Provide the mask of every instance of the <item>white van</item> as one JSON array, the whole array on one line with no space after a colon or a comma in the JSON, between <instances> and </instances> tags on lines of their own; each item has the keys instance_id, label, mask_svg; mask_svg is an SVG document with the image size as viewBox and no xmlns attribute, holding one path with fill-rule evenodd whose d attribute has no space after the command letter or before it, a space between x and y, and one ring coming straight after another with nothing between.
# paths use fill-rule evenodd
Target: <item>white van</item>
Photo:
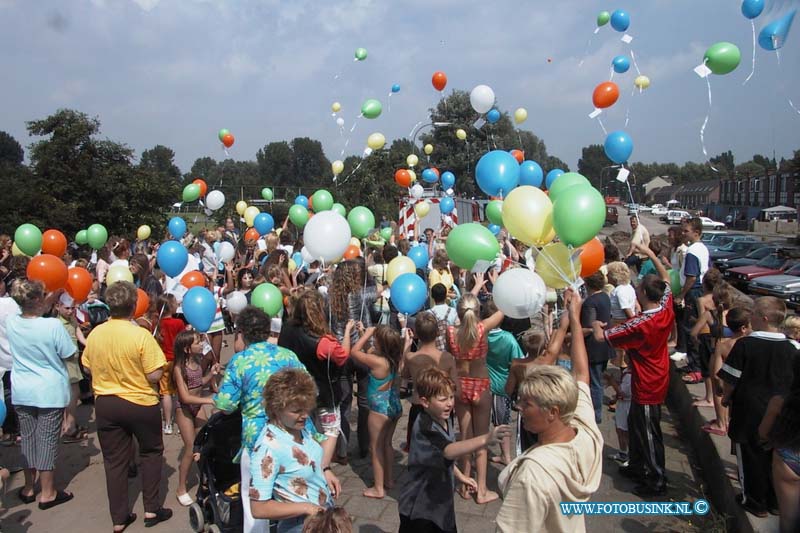
<instances>
[{"instance_id":1,"label":"white van","mask_svg":"<svg viewBox=\"0 0 800 533\"><path fill-rule=\"evenodd\" d=\"M691 215L687 211L679 210L670 210L667 214L667 224L673 225L678 224L685 218L691 218Z\"/></svg>"}]
</instances>

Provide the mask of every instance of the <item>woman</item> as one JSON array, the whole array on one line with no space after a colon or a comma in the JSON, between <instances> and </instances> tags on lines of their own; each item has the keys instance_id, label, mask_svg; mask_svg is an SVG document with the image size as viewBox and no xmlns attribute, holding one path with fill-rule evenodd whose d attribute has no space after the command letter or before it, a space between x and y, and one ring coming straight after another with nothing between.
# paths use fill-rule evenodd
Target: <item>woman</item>
<instances>
[{"instance_id":1,"label":"woman","mask_svg":"<svg viewBox=\"0 0 800 533\"><path fill-rule=\"evenodd\" d=\"M432 267L428 276L428 286L431 287L438 283L442 283L449 292L454 282L454 278L448 268L449 259L445 250L437 250L433 256Z\"/></svg>"},{"instance_id":2,"label":"woman","mask_svg":"<svg viewBox=\"0 0 800 533\"><path fill-rule=\"evenodd\" d=\"M48 509L73 499L72 493L55 489L54 469L61 434L64 409L69 403L70 395L69 378L64 360L75 354L76 348L64 327L58 319L41 317L48 307L45 297L44 285L40 282L21 279L14 283L11 290L12 297L21 309L21 315L11 315L6 321L6 333L13 360L11 387L11 396L19 421L25 485L19 492L19 498L25 503L32 503L37 500L33 489L38 471L41 490L38 499L40 509Z\"/></svg>"},{"instance_id":3,"label":"woman","mask_svg":"<svg viewBox=\"0 0 800 533\"><path fill-rule=\"evenodd\" d=\"M130 260L130 269L134 279L134 284L148 294L151 301L157 300L159 296L163 293L163 289L157 278L152 274L150 266L150 261L146 255L142 254L135 254Z\"/></svg>"},{"instance_id":4,"label":"woman","mask_svg":"<svg viewBox=\"0 0 800 533\"><path fill-rule=\"evenodd\" d=\"M136 306L137 296L136 288L131 282L119 281L107 288L105 301L110 311L110 319L94 328L88 337L82 357L83 366L92 376L98 436L103 457L109 505L114 531L119 533L136 520L136 515L130 512L128 493L128 470L134 437L137 441L145 514L144 525L149 528L172 517L172 510L162 507L160 493L163 457L162 427L158 393L155 386L159 381L167 361L160 347L151 334L131 321Z\"/></svg>"}]
</instances>

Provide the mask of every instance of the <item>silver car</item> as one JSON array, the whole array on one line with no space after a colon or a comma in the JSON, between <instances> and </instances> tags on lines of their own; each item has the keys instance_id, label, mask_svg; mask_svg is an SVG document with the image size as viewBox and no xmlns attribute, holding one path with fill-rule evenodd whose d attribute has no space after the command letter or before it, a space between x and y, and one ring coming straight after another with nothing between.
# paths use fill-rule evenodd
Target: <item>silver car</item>
<instances>
[{"instance_id":1,"label":"silver car","mask_svg":"<svg viewBox=\"0 0 800 533\"><path fill-rule=\"evenodd\" d=\"M748 289L751 294L758 295L767 295L774 296L789 301L792 295L800 295L800 263L785 271L784 274L759 277L750 282Z\"/></svg>"}]
</instances>

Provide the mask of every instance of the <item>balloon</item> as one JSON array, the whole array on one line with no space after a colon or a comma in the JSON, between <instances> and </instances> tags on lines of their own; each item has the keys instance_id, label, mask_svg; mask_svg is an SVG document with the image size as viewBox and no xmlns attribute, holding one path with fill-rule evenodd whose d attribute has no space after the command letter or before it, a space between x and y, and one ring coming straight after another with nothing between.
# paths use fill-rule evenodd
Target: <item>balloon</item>
<instances>
[{"instance_id":1,"label":"balloon","mask_svg":"<svg viewBox=\"0 0 800 533\"><path fill-rule=\"evenodd\" d=\"M235 248L230 242L224 241L219 244L216 253L217 257L220 261L224 263L228 263L234 258L235 254ZM181 272L185 266L181 268Z\"/></svg>"},{"instance_id":2,"label":"balloon","mask_svg":"<svg viewBox=\"0 0 800 533\"><path fill-rule=\"evenodd\" d=\"M78 303L85 301L92 289L93 281L91 274L86 269L79 267L73 267L68 269L68 273L65 288L67 293Z\"/></svg>"},{"instance_id":3,"label":"balloon","mask_svg":"<svg viewBox=\"0 0 800 533\"><path fill-rule=\"evenodd\" d=\"M413 167L417 165L418 161L418 157L414 154L410 154L406 159L408 166Z\"/></svg>"},{"instance_id":4,"label":"balloon","mask_svg":"<svg viewBox=\"0 0 800 533\"><path fill-rule=\"evenodd\" d=\"M623 10L615 10L611 15L610 19L610 23L613 29L619 32L625 32L629 28L630 22L630 18L627 12Z\"/></svg>"},{"instance_id":5,"label":"balloon","mask_svg":"<svg viewBox=\"0 0 800 533\"><path fill-rule=\"evenodd\" d=\"M249 228L253 227L255 218L260 213L260 209L255 206L249 206L245 211L244 215L245 223Z\"/></svg>"},{"instance_id":6,"label":"balloon","mask_svg":"<svg viewBox=\"0 0 800 533\"><path fill-rule=\"evenodd\" d=\"M312 201L314 208L315 212L320 213L318 212L326 211L331 209L333 205L333 198L330 192L324 189L320 189L315 192L312 196Z\"/></svg>"},{"instance_id":7,"label":"balloon","mask_svg":"<svg viewBox=\"0 0 800 533\"><path fill-rule=\"evenodd\" d=\"M456 135L459 140L466 140L467 136L467 134L465 130L460 128L456 131Z\"/></svg>"},{"instance_id":8,"label":"balloon","mask_svg":"<svg viewBox=\"0 0 800 533\"><path fill-rule=\"evenodd\" d=\"M581 262L581 269L580 276L585 278L597 272L604 263L605 259L604 250L604 246L599 238L595 237L585 243L581 248L580 258Z\"/></svg>"},{"instance_id":9,"label":"balloon","mask_svg":"<svg viewBox=\"0 0 800 533\"><path fill-rule=\"evenodd\" d=\"M376 132L369 135L367 141L367 146L373 150L378 150L384 147L386 141L385 137L382 133Z\"/></svg>"},{"instance_id":10,"label":"balloon","mask_svg":"<svg viewBox=\"0 0 800 533\"><path fill-rule=\"evenodd\" d=\"M443 91L447 83L447 77L444 72L436 71L432 77L432 84L435 89L439 91Z\"/></svg>"},{"instance_id":11,"label":"balloon","mask_svg":"<svg viewBox=\"0 0 800 533\"><path fill-rule=\"evenodd\" d=\"M521 164L524 160L524 152L521 152L523 151L516 149L514 149L509 152L517 161L517 162Z\"/></svg>"},{"instance_id":12,"label":"balloon","mask_svg":"<svg viewBox=\"0 0 800 533\"><path fill-rule=\"evenodd\" d=\"M354 56L357 61L362 61L366 59L367 57L367 51L364 47L360 47L355 50Z\"/></svg>"},{"instance_id":13,"label":"balloon","mask_svg":"<svg viewBox=\"0 0 800 533\"><path fill-rule=\"evenodd\" d=\"M492 291L493 299L498 309L511 318L522 319L534 316L539 312L544 304L547 290L545 283L539 275L525 268L512 268L502 273L494 283Z\"/></svg>"},{"instance_id":14,"label":"balloon","mask_svg":"<svg viewBox=\"0 0 800 533\"><path fill-rule=\"evenodd\" d=\"M493 108L487 113L486 118L488 123L493 124L499 121L500 117L501 117L500 112L496 109Z\"/></svg>"},{"instance_id":15,"label":"balloon","mask_svg":"<svg viewBox=\"0 0 800 533\"><path fill-rule=\"evenodd\" d=\"M347 213L346 208L340 203L334 203L331 207L332 211L337 213L343 217L345 217Z\"/></svg>"},{"instance_id":16,"label":"balloon","mask_svg":"<svg viewBox=\"0 0 800 533\"><path fill-rule=\"evenodd\" d=\"M450 214L455 208L455 203L453 199L449 197L443 197L439 203L440 212L443 214Z\"/></svg>"},{"instance_id":17,"label":"balloon","mask_svg":"<svg viewBox=\"0 0 800 533\"><path fill-rule=\"evenodd\" d=\"M383 239L388 242L391 238L392 234L392 228L390 227L385 227L380 230L380 234Z\"/></svg>"},{"instance_id":18,"label":"balloon","mask_svg":"<svg viewBox=\"0 0 800 533\"><path fill-rule=\"evenodd\" d=\"M412 183L416 182L417 180L416 174L413 170L409 169L407 171L410 177Z\"/></svg>"},{"instance_id":19,"label":"balloon","mask_svg":"<svg viewBox=\"0 0 800 533\"><path fill-rule=\"evenodd\" d=\"M397 184L403 187L409 187L411 184L411 179L410 175L407 170L403 169L398 169L395 173L394 178Z\"/></svg>"},{"instance_id":20,"label":"balloon","mask_svg":"<svg viewBox=\"0 0 800 533\"><path fill-rule=\"evenodd\" d=\"M618 130L608 134L604 143L604 150L607 157L615 163L620 164L627 162L631 155L633 150L633 145L632 140L628 134L622 130Z\"/></svg>"},{"instance_id":21,"label":"balloon","mask_svg":"<svg viewBox=\"0 0 800 533\"><path fill-rule=\"evenodd\" d=\"M147 311L150 305L150 299L148 295L145 291L140 288L137 288L137 297L136 306L134 312L134 318L138 318L144 315Z\"/></svg>"},{"instance_id":22,"label":"balloon","mask_svg":"<svg viewBox=\"0 0 800 533\"><path fill-rule=\"evenodd\" d=\"M230 132L228 129L224 128L223 128L219 130L218 135L218 139L222 142L225 136L230 134Z\"/></svg>"},{"instance_id":23,"label":"balloon","mask_svg":"<svg viewBox=\"0 0 800 533\"><path fill-rule=\"evenodd\" d=\"M171 236L175 239L181 239L185 235L187 228L185 221L180 217L174 217L169 220L168 225L168 230Z\"/></svg>"},{"instance_id":24,"label":"balloon","mask_svg":"<svg viewBox=\"0 0 800 533\"><path fill-rule=\"evenodd\" d=\"M162 243L157 252L157 263L159 267L167 276L174 277L181 273L184 269L188 261L188 254L186 248L180 242L173 240ZM220 244L220 252L225 244L233 248L230 243L224 242Z\"/></svg>"},{"instance_id":25,"label":"balloon","mask_svg":"<svg viewBox=\"0 0 800 533\"><path fill-rule=\"evenodd\" d=\"M32 224L27 223L19 226L16 230L14 236L14 242L17 246L25 255L32 256L36 255L41 250L43 239L42 231Z\"/></svg>"},{"instance_id":26,"label":"balloon","mask_svg":"<svg viewBox=\"0 0 800 533\"><path fill-rule=\"evenodd\" d=\"M28 279L43 282L47 291L54 291L65 287L68 280L68 269L64 262L58 257L48 254L42 254L31 258L26 271Z\"/></svg>"},{"instance_id":27,"label":"balloon","mask_svg":"<svg viewBox=\"0 0 800 533\"><path fill-rule=\"evenodd\" d=\"M430 168L426 168L422 173L422 179L427 183L434 183L438 181L438 177L435 171Z\"/></svg>"},{"instance_id":28,"label":"balloon","mask_svg":"<svg viewBox=\"0 0 800 533\"><path fill-rule=\"evenodd\" d=\"M430 155L433 151L434 149L433 145L429 144L426 144L424 147L424 151L426 155Z\"/></svg>"},{"instance_id":29,"label":"balloon","mask_svg":"<svg viewBox=\"0 0 800 533\"><path fill-rule=\"evenodd\" d=\"M599 27L603 26L608 23L611 17L611 14L607 11L602 11L598 14L597 19L597 26Z\"/></svg>"},{"instance_id":30,"label":"balloon","mask_svg":"<svg viewBox=\"0 0 800 533\"><path fill-rule=\"evenodd\" d=\"M309 213L306 207L302 205L296 204L290 207L288 215L290 220L293 224L299 228L303 228L309 220Z\"/></svg>"},{"instance_id":31,"label":"balloon","mask_svg":"<svg viewBox=\"0 0 800 533\"><path fill-rule=\"evenodd\" d=\"M274 197L274 196L273 192L271 188L266 187L261 190L261 195L263 200L272 201Z\"/></svg>"},{"instance_id":32,"label":"balloon","mask_svg":"<svg viewBox=\"0 0 800 533\"><path fill-rule=\"evenodd\" d=\"M193 183L185 186L182 193L182 198L183 202L192 202L198 199L200 196L201 189L200 189L199 185Z\"/></svg>"},{"instance_id":33,"label":"balloon","mask_svg":"<svg viewBox=\"0 0 800 533\"><path fill-rule=\"evenodd\" d=\"M788 37L796 10L792 10L781 18L766 25L759 34L758 41L760 47L768 51L773 51L779 49L784 45Z\"/></svg>"},{"instance_id":34,"label":"balloon","mask_svg":"<svg viewBox=\"0 0 800 533\"><path fill-rule=\"evenodd\" d=\"M536 187L541 187L543 180L543 171L540 165L534 161L526 160L521 163L520 168L520 172L519 185L528 185Z\"/></svg>"},{"instance_id":35,"label":"balloon","mask_svg":"<svg viewBox=\"0 0 800 533\"><path fill-rule=\"evenodd\" d=\"M478 223L458 224L449 234L446 243L446 250L450 260L462 269L472 270L477 260L494 261L500 250L497 240L487 228Z\"/></svg>"},{"instance_id":36,"label":"balloon","mask_svg":"<svg viewBox=\"0 0 800 533\"><path fill-rule=\"evenodd\" d=\"M208 188L206 183L204 180L197 178L199 179L194 179L192 183L198 185L200 189L200 197L205 197L207 193Z\"/></svg>"},{"instance_id":37,"label":"balloon","mask_svg":"<svg viewBox=\"0 0 800 533\"><path fill-rule=\"evenodd\" d=\"M411 258L403 256L397 256L388 263L386 270L386 281L391 286L396 278L403 274L410 273L415 273L417 268L414 262Z\"/></svg>"},{"instance_id":38,"label":"balloon","mask_svg":"<svg viewBox=\"0 0 800 533\"><path fill-rule=\"evenodd\" d=\"M555 289L562 289L567 287L578 280L581 269L581 263L579 254L575 253L562 243L558 242L549 244L540 250L535 261L535 270L541 277L547 287Z\"/></svg>"},{"instance_id":39,"label":"balloon","mask_svg":"<svg viewBox=\"0 0 800 533\"><path fill-rule=\"evenodd\" d=\"M197 270L191 270L182 276L180 280L181 285L189 289L193 287L206 287L206 279L205 275L201 272Z\"/></svg>"},{"instance_id":40,"label":"balloon","mask_svg":"<svg viewBox=\"0 0 800 533\"><path fill-rule=\"evenodd\" d=\"M399 84L393 84L391 88L391 92L393 93L397 93L400 91L401 87Z\"/></svg>"},{"instance_id":41,"label":"balloon","mask_svg":"<svg viewBox=\"0 0 800 533\"><path fill-rule=\"evenodd\" d=\"M329 262L342 256L345 252L350 243L351 235L350 227L346 219L333 211L322 211L309 220L304 230L303 234L305 247L314 258Z\"/></svg>"},{"instance_id":42,"label":"balloon","mask_svg":"<svg viewBox=\"0 0 800 533\"><path fill-rule=\"evenodd\" d=\"M374 99L366 99L362 105L361 109L361 113L364 117L370 119L374 119L381 115L382 109L382 105L378 100Z\"/></svg>"},{"instance_id":43,"label":"balloon","mask_svg":"<svg viewBox=\"0 0 800 533\"><path fill-rule=\"evenodd\" d=\"M630 67L630 61L627 56L619 55L612 60L612 64L613 70L617 73L624 73L628 71Z\"/></svg>"},{"instance_id":44,"label":"balloon","mask_svg":"<svg viewBox=\"0 0 800 533\"><path fill-rule=\"evenodd\" d=\"M500 225L494 224L489 224L487 227L492 234L496 236L498 235L501 229L502 229Z\"/></svg>"},{"instance_id":45,"label":"balloon","mask_svg":"<svg viewBox=\"0 0 800 533\"><path fill-rule=\"evenodd\" d=\"M424 189L422 185L418 184L414 184L410 189L409 192L412 197L417 200L421 198L424 193Z\"/></svg>"},{"instance_id":46,"label":"balloon","mask_svg":"<svg viewBox=\"0 0 800 533\"><path fill-rule=\"evenodd\" d=\"M494 224L502 226L503 223L502 218L502 214L503 200L493 200L488 203L485 210L486 216L492 224Z\"/></svg>"},{"instance_id":47,"label":"balloon","mask_svg":"<svg viewBox=\"0 0 800 533\"><path fill-rule=\"evenodd\" d=\"M597 85L593 92L592 101L596 108L607 108L613 105L619 99L619 90L617 85L613 82L607 81L609 82L604 82Z\"/></svg>"},{"instance_id":48,"label":"balloon","mask_svg":"<svg viewBox=\"0 0 800 533\"><path fill-rule=\"evenodd\" d=\"M408 256L413 262L417 269L422 269L426 268L429 260L429 256L427 246L421 245L413 246L409 249Z\"/></svg>"},{"instance_id":49,"label":"balloon","mask_svg":"<svg viewBox=\"0 0 800 533\"><path fill-rule=\"evenodd\" d=\"M343 118L339 117L338 119L337 117L336 124L340 127L344 127L345 122Z\"/></svg>"},{"instance_id":50,"label":"balloon","mask_svg":"<svg viewBox=\"0 0 800 533\"><path fill-rule=\"evenodd\" d=\"M634 79L634 85L641 90L647 89L650 85L650 80L647 76L639 75Z\"/></svg>"},{"instance_id":51,"label":"balloon","mask_svg":"<svg viewBox=\"0 0 800 533\"><path fill-rule=\"evenodd\" d=\"M108 239L108 233L105 227L100 224L93 224L87 228L87 237L88 243L93 249L98 250L104 246Z\"/></svg>"},{"instance_id":52,"label":"balloon","mask_svg":"<svg viewBox=\"0 0 800 533\"><path fill-rule=\"evenodd\" d=\"M527 118L528 117L528 113L526 109L519 107L521 108L517 108L514 112L514 119L516 124L520 124L524 122Z\"/></svg>"},{"instance_id":53,"label":"balloon","mask_svg":"<svg viewBox=\"0 0 800 533\"><path fill-rule=\"evenodd\" d=\"M452 188L455 184L455 175L449 171L445 171L441 176L441 182L442 188L447 189Z\"/></svg>"},{"instance_id":54,"label":"balloon","mask_svg":"<svg viewBox=\"0 0 800 533\"><path fill-rule=\"evenodd\" d=\"M482 191L489 196L501 196L510 192L518 185L520 166L515 157L503 150L494 150L483 155L477 164L475 172L477 182Z\"/></svg>"},{"instance_id":55,"label":"balloon","mask_svg":"<svg viewBox=\"0 0 800 533\"><path fill-rule=\"evenodd\" d=\"M245 231L244 236L244 240L247 241L256 241L259 239L260 235L258 231L253 227L250 227Z\"/></svg>"},{"instance_id":56,"label":"balloon","mask_svg":"<svg viewBox=\"0 0 800 533\"><path fill-rule=\"evenodd\" d=\"M137 239L141 241L148 239L151 235L151 229L149 225L141 225L137 230Z\"/></svg>"},{"instance_id":57,"label":"balloon","mask_svg":"<svg viewBox=\"0 0 800 533\"><path fill-rule=\"evenodd\" d=\"M254 220L254 227L258 234L262 236L270 232L274 227L274 220L272 216L268 213L259 213Z\"/></svg>"},{"instance_id":58,"label":"balloon","mask_svg":"<svg viewBox=\"0 0 800 533\"><path fill-rule=\"evenodd\" d=\"M557 178L564 174L564 170L556 168L558 169L553 169L548 172L545 179L546 187L549 189L554 182L555 182Z\"/></svg>"},{"instance_id":59,"label":"balloon","mask_svg":"<svg viewBox=\"0 0 800 533\"><path fill-rule=\"evenodd\" d=\"M242 312L248 304L246 296L243 292L239 291L234 291L228 295L226 302L228 311L233 315L237 315Z\"/></svg>"},{"instance_id":60,"label":"balloon","mask_svg":"<svg viewBox=\"0 0 800 533\"><path fill-rule=\"evenodd\" d=\"M551 202L555 203L560 194L569 188L576 186L587 185L591 186L591 182L579 173L572 172L561 174L548 189Z\"/></svg>"},{"instance_id":61,"label":"balloon","mask_svg":"<svg viewBox=\"0 0 800 533\"><path fill-rule=\"evenodd\" d=\"M126 281L132 283L134 282L133 274L127 266L123 265L116 265L109 268L106 274L105 281L106 285L110 286L119 281Z\"/></svg>"},{"instance_id":62,"label":"balloon","mask_svg":"<svg viewBox=\"0 0 800 533\"><path fill-rule=\"evenodd\" d=\"M606 208L604 197L598 190L591 186L583 185L576 185L561 192L553 204L553 226L561 241L566 244L576 247L580 246L595 237L605 224Z\"/></svg>"},{"instance_id":63,"label":"balloon","mask_svg":"<svg viewBox=\"0 0 800 533\"><path fill-rule=\"evenodd\" d=\"M740 51L736 45L726 42L720 42L713 45L707 49L704 55L704 63L714 74L721 75L727 74L736 69L740 62L741 58Z\"/></svg>"},{"instance_id":64,"label":"balloon","mask_svg":"<svg viewBox=\"0 0 800 533\"><path fill-rule=\"evenodd\" d=\"M240 216L243 216L244 213L247 208L247 203L243 200L241 200L236 203L235 209Z\"/></svg>"},{"instance_id":65,"label":"balloon","mask_svg":"<svg viewBox=\"0 0 800 533\"><path fill-rule=\"evenodd\" d=\"M486 85L478 85L470 92L470 102L474 110L480 114L486 113L494 106L495 100L495 95L492 89Z\"/></svg>"},{"instance_id":66,"label":"balloon","mask_svg":"<svg viewBox=\"0 0 800 533\"><path fill-rule=\"evenodd\" d=\"M680 274L679 270L669 269L668 271L670 278L670 283L673 294L680 294L682 288L681 283Z\"/></svg>"},{"instance_id":67,"label":"balloon","mask_svg":"<svg viewBox=\"0 0 800 533\"><path fill-rule=\"evenodd\" d=\"M88 243L88 234L87 230L81 230L76 233L75 242L80 245L84 245ZM16 241L15 244L16 246Z\"/></svg>"},{"instance_id":68,"label":"balloon","mask_svg":"<svg viewBox=\"0 0 800 533\"><path fill-rule=\"evenodd\" d=\"M417 219L421 219L425 217L430 212L431 206L430 202L426 201L422 201L415 204L414 209L415 214Z\"/></svg>"},{"instance_id":69,"label":"balloon","mask_svg":"<svg viewBox=\"0 0 800 533\"><path fill-rule=\"evenodd\" d=\"M360 247L356 245L351 244L347 246L343 255L343 259L348 260L355 259L361 256L361 252Z\"/></svg>"},{"instance_id":70,"label":"balloon","mask_svg":"<svg viewBox=\"0 0 800 533\"><path fill-rule=\"evenodd\" d=\"M334 176L338 176L344 169L344 165L342 161L340 160L335 160L331 165L332 171L334 175Z\"/></svg>"},{"instance_id":71,"label":"balloon","mask_svg":"<svg viewBox=\"0 0 800 533\"><path fill-rule=\"evenodd\" d=\"M222 140L222 144L227 148L229 148L234 144L235 140L234 136L230 133L229 133L224 136Z\"/></svg>"},{"instance_id":72,"label":"balloon","mask_svg":"<svg viewBox=\"0 0 800 533\"><path fill-rule=\"evenodd\" d=\"M182 308L184 316L191 326L200 332L207 332L213 322L216 312L217 304L213 295L207 288L195 286L189 289L183 297Z\"/></svg>"},{"instance_id":73,"label":"balloon","mask_svg":"<svg viewBox=\"0 0 800 533\"><path fill-rule=\"evenodd\" d=\"M335 102L331 105L331 109L333 113L336 113L340 111L341 109L341 105L339 102Z\"/></svg>"},{"instance_id":74,"label":"balloon","mask_svg":"<svg viewBox=\"0 0 800 533\"><path fill-rule=\"evenodd\" d=\"M413 314L419 311L423 306L427 299L427 287L425 281L415 273L406 273L397 278L391 288L390 293L390 300L394 306L399 312L407 314Z\"/></svg>"},{"instance_id":75,"label":"balloon","mask_svg":"<svg viewBox=\"0 0 800 533\"><path fill-rule=\"evenodd\" d=\"M369 231L375 227L375 217L371 210L363 206L357 206L348 213L347 220L352 231L352 234L359 238L364 238L368 235Z\"/></svg>"},{"instance_id":76,"label":"balloon","mask_svg":"<svg viewBox=\"0 0 800 533\"><path fill-rule=\"evenodd\" d=\"M552 225L552 217L553 207L550 199L542 190L532 186L521 186L514 189L503 201L502 220L509 233L526 244L540 246L552 240L555 235Z\"/></svg>"},{"instance_id":77,"label":"balloon","mask_svg":"<svg viewBox=\"0 0 800 533\"><path fill-rule=\"evenodd\" d=\"M42 236L41 250L43 254L49 254L58 257L63 256L67 248L67 239L61 231L54 229L48 229Z\"/></svg>"},{"instance_id":78,"label":"balloon","mask_svg":"<svg viewBox=\"0 0 800 533\"><path fill-rule=\"evenodd\" d=\"M295 197L294 203L295 205L299 205L307 209L309 206L308 198L304 195L299 195Z\"/></svg>"}]
</instances>

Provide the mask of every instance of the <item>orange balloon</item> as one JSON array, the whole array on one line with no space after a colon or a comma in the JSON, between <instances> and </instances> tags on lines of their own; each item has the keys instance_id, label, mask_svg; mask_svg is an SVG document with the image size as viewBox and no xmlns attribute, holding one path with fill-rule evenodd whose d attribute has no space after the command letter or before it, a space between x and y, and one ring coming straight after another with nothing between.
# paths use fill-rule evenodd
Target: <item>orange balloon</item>
<instances>
[{"instance_id":1,"label":"orange balloon","mask_svg":"<svg viewBox=\"0 0 800 533\"><path fill-rule=\"evenodd\" d=\"M150 304L150 300L148 295L145 291L140 288L137 288L137 300L136 307L134 313L134 318L138 318L142 316L146 313L148 309Z\"/></svg>"},{"instance_id":2,"label":"orange balloon","mask_svg":"<svg viewBox=\"0 0 800 533\"><path fill-rule=\"evenodd\" d=\"M524 152L520 150L516 149L515 149L510 152L512 156L516 159L518 163L522 163L524 159Z\"/></svg>"},{"instance_id":3,"label":"orange balloon","mask_svg":"<svg viewBox=\"0 0 800 533\"><path fill-rule=\"evenodd\" d=\"M235 140L234 136L230 133L228 133L223 136L222 141L223 145L227 148L229 148L234 144Z\"/></svg>"},{"instance_id":4,"label":"orange balloon","mask_svg":"<svg viewBox=\"0 0 800 533\"><path fill-rule=\"evenodd\" d=\"M254 228L250 228L245 232L244 237L245 241L249 240L256 241L258 240L260 236L257 230L253 227Z\"/></svg>"},{"instance_id":5,"label":"orange balloon","mask_svg":"<svg viewBox=\"0 0 800 533\"><path fill-rule=\"evenodd\" d=\"M205 275L201 271L193 270L183 275L180 281L182 285L188 289L194 287L206 287L206 279Z\"/></svg>"},{"instance_id":6,"label":"orange balloon","mask_svg":"<svg viewBox=\"0 0 800 533\"><path fill-rule=\"evenodd\" d=\"M436 175L438 179L440 177L440 173L439 169L435 167L431 167L431 169Z\"/></svg>"},{"instance_id":7,"label":"orange balloon","mask_svg":"<svg viewBox=\"0 0 800 533\"><path fill-rule=\"evenodd\" d=\"M397 184L403 187L410 187L411 183L411 176L406 169L398 169L395 173L394 177Z\"/></svg>"},{"instance_id":8,"label":"orange balloon","mask_svg":"<svg viewBox=\"0 0 800 533\"><path fill-rule=\"evenodd\" d=\"M595 107L600 109L609 107L616 103L619 97L619 89L616 83L608 81L610 82L604 82L598 85L594 90L592 100Z\"/></svg>"},{"instance_id":9,"label":"orange balloon","mask_svg":"<svg viewBox=\"0 0 800 533\"><path fill-rule=\"evenodd\" d=\"M78 303L85 301L90 291L91 291L93 282L91 274L85 269L80 267L68 268L68 277L65 288L68 294Z\"/></svg>"},{"instance_id":10,"label":"orange balloon","mask_svg":"<svg viewBox=\"0 0 800 533\"><path fill-rule=\"evenodd\" d=\"M49 229L43 233L41 249L43 254L49 254L61 258L67 250L67 239L61 231L54 229Z\"/></svg>"},{"instance_id":11,"label":"orange balloon","mask_svg":"<svg viewBox=\"0 0 800 533\"><path fill-rule=\"evenodd\" d=\"M361 253L360 248L354 245L349 245L346 249L342 257L347 260L354 259L360 257Z\"/></svg>"},{"instance_id":12,"label":"orange balloon","mask_svg":"<svg viewBox=\"0 0 800 533\"><path fill-rule=\"evenodd\" d=\"M605 259L604 254L604 247L599 238L595 237L582 246L580 255L581 265L580 277L587 277L597 272L603 264Z\"/></svg>"},{"instance_id":13,"label":"orange balloon","mask_svg":"<svg viewBox=\"0 0 800 533\"><path fill-rule=\"evenodd\" d=\"M206 182L203 180L198 178L198 179L193 180L192 184L197 184L200 188L200 197L205 197L207 193L207 189L208 189Z\"/></svg>"},{"instance_id":14,"label":"orange balloon","mask_svg":"<svg viewBox=\"0 0 800 533\"><path fill-rule=\"evenodd\" d=\"M445 73L440 71L435 71L432 77L432 84L435 89L439 91L443 91L447 83L447 77Z\"/></svg>"},{"instance_id":15,"label":"orange balloon","mask_svg":"<svg viewBox=\"0 0 800 533\"><path fill-rule=\"evenodd\" d=\"M44 254L33 257L27 267L27 278L43 282L47 291L54 291L65 287L68 279L68 270L66 264L58 257L48 254Z\"/></svg>"}]
</instances>

